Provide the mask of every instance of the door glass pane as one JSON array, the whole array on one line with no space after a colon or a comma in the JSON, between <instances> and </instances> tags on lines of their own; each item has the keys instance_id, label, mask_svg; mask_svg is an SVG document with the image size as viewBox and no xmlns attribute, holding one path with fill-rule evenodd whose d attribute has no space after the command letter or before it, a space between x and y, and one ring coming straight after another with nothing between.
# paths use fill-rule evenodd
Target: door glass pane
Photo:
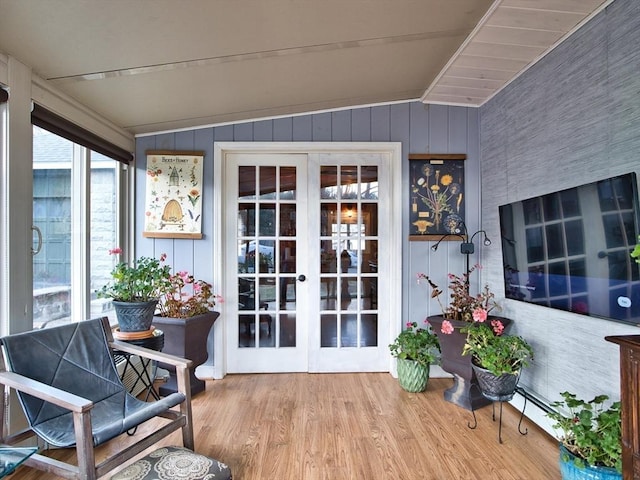
<instances>
[{"instance_id":1,"label":"door glass pane","mask_svg":"<svg viewBox=\"0 0 640 480\"><path fill-rule=\"evenodd\" d=\"M260 199L276 199L275 191L276 193L276 167L259 167L260 177Z\"/></svg>"},{"instance_id":2,"label":"door glass pane","mask_svg":"<svg viewBox=\"0 0 640 480\"><path fill-rule=\"evenodd\" d=\"M367 236L378 236L378 207L377 203L363 203L362 206L362 215L360 227L361 227L360 233Z\"/></svg>"},{"instance_id":3,"label":"door glass pane","mask_svg":"<svg viewBox=\"0 0 640 480\"><path fill-rule=\"evenodd\" d=\"M255 235L255 205L252 203L241 203L238 208L238 234L242 236L251 236Z\"/></svg>"},{"instance_id":4,"label":"door glass pane","mask_svg":"<svg viewBox=\"0 0 640 480\"><path fill-rule=\"evenodd\" d=\"M363 307L367 310L372 310L377 308L378 300L378 292L377 288L378 282L378 240L364 240L362 270L363 274L362 283L362 295L364 300Z\"/></svg>"},{"instance_id":5,"label":"door glass pane","mask_svg":"<svg viewBox=\"0 0 640 480\"><path fill-rule=\"evenodd\" d=\"M280 314L280 347L296 347L296 314Z\"/></svg>"},{"instance_id":6,"label":"door glass pane","mask_svg":"<svg viewBox=\"0 0 640 480\"><path fill-rule=\"evenodd\" d=\"M280 236L296 236L296 204L281 204L280 209Z\"/></svg>"},{"instance_id":7,"label":"door glass pane","mask_svg":"<svg viewBox=\"0 0 640 480\"><path fill-rule=\"evenodd\" d=\"M275 236L276 232L276 223L275 219L276 213L276 209L275 204L261 204L259 207L260 210L259 215L259 235L264 236Z\"/></svg>"},{"instance_id":8,"label":"door glass pane","mask_svg":"<svg viewBox=\"0 0 640 480\"><path fill-rule=\"evenodd\" d=\"M238 294L239 302L238 306L239 314L239 345L242 347L251 347L255 346L255 335L251 335L255 330L255 313L256 308L255 299L255 279L251 278L238 278Z\"/></svg>"},{"instance_id":9,"label":"door glass pane","mask_svg":"<svg viewBox=\"0 0 640 480\"><path fill-rule=\"evenodd\" d=\"M362 174L361 184L360 188L361 194L361 198L365 199L374 200L378 199L378 166L363 166L361 170Z\"/></svg>"},{"instance_id":10,"label":"door glass pane","mask_svg":"<svg viewBox=\"0 0 640 480\"><path fill-rule=\"evenodd\" d=\"M296 171L295 167L282 167L280 170L280 200L296 200Z\"/></svg>"},{"instance_id":11,"label":"door glass pane","mask_svg":"<svg viewBox=\"0 0 640 480\"><path fill-rule=\"evenodd\" d=\"M341 169L341 199L353 199L357 198L358 194L357 166L342 166Z\"/></svg>"},{"instance_id":12,"label":"door glass pane","mask_svg":"<svg viewBox=\"0 0 640 480\"><path fill-rule=\"evenodd\" d=\"M240 166L239 169L239 176L238 195L239 199L245 199L249 200L255 198L256 186L256 166Z\"/></svg>"},{"instance_id":13,"label":"door glass pane","mask_svg":"<svg viewBox=\"0 0 640 480\"><path fill-rule=\"evenodd\" d=\"M321 184L320 199L337 199L337 166L321 166Z\"/></svg>"},{"instance_id":14,"label":"door glass pane","mask_svg":"<svg viewBox=\"0 0 640 480\"><path fill-rule=\"evenodd\" d=\"M320 319L321 325L321 340L320 338L321 347L337 347L337 315L334 313L327 314L322 314Z\"/></svg>"},{"instance_id":15,"label":"door glass pane","mask_svg":"<svg viewBox=\"0 0 640 480\"><path fill-rule=\"evenodd\" d=\"M296 280L295 276L296 266L296 254L295 241L280 241L280 262L278 267L280 272L279 287L279 301L280 309L294 309L296 300Z\"/></svg>"}]
</instances>

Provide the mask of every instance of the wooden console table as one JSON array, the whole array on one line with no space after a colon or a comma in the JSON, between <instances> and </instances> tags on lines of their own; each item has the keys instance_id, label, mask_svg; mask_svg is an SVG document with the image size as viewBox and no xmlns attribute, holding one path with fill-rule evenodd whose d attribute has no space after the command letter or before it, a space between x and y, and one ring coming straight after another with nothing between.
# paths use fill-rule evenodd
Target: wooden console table
<instances>
[{"instance_id":1,"label":"wooden console table","mask_svg":"<svg viewBox=\"0 0 640 480\"><path fill-rule=\"evenodd\" d=\"M620 346L620 369L622 432L622 446L623 480L640 480L640 335L629 335L625 336L608 336L604 339Z\"/></svg>"}]
</instances>

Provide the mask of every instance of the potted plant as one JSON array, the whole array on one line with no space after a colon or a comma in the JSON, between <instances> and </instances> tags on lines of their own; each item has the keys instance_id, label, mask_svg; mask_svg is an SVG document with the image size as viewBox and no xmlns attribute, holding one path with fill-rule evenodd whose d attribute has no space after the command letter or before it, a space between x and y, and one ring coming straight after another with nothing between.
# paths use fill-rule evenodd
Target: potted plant
<instances>
[{"instance_id":1,"label":"potted plant","mask_svg":"<svg viewBox=\"0 0 640 480\"><path fill-rule=\"evenodd\" d=\"M207 339L211 328L218 317L220 312L212 311L219 297L213 292L211 283L201 280L197 280L185 270L169 276L166 286L158 304L158 311L153 320L153 325L162 330L165 335L163 352L183 357L192 360L190 371L192 395L204 390L205 382L195 376L195 369L207 360L208 356L207 347ZM160 363L161 367L170 371L169 381L159 387L159 391L162 396L177 390L175 371L171 366Z\"/></svg>"},{"instance_id":2,"label":"potted plant","mask_svg":"<svg viewBox=\"0 0 640 480\"><path fill-rule=\"evenodd\" d=\"M477 379L471 363L471 357L462 355L463 348L466 342L466 334L461 330L474 321L473 316L475 311L482 311L488 316L499 307L495 301L495 296L490 290L487 284L476 296L470 293L469 282L472 272L482 267L478 263L461 276L453 274L448 274L450 297L449 302L445 305L440 298L443 292L428 276L422 273L418 274L418 283L425 279L432 289L431 298L437 299L442 311L441 315L428 316L427 320L438 338L442 354L441 361L441 367L447 372L453 374L454 384L444 392L445 400L471 411L486 405L491 402L477 388ZM493 319L498 320L504 329L510 324L511 320L491 315Z\"/></svg>"},{"instance_id":3,"label":"potted plant","mask_svg":"<svg viewBox=\"0 0 640 480\"><path fill-rule=\"evenodd\" d=\"M480 309L474 313L475 323L461 330L468 335L461 355L471 355L472 365L478 380L479 386L484 396L493 401L507 401L512 399L522 368L526 367L533 356L533 351L530 345L520 336L503 334L504 327L501 322L495 319L487 323L486 312Z\"/></svg>"},{"instance_id":4,"label":"potted plant","mask_svg":"<svg viewBox=\"0 0 640 480\"><path fill-rule=\"evenodd\" d=\"M596 480L614 480L622 478L622 449L621 404L617 400L605 408L605 404L610 398L606 395L599 395L588 401L578 398L575 393L561 392L562 400L550 404L555 409L546 415L556 422L552 427L559 431L560 451L560 468L563 480L591 479Z\"/></svg>"},{"instance_id":5,"label":"potted plant","mask_svg":"<svg viewBox=\"0 0 640 480\"><path fill-rule=\"evenodd\" d=\"M393 343L389 345L390 350L393 357L397 358L398 372L399 383L404 390L411 392L420 392L425 390L428 382L430 365L436 361L436 350L439 350L438 337L426 328L419 328L416 322L410 322L402 332L398 335Z\"/></svg>"},{"instance_id":6,"label":"potted plant","mask_svg":"<svg viewBox=\"0 0 640 480\"><path fill-rule=\"evenodd\" d=\"M124 262L118 263L111 272L113 281L105 285L97 293L98 297L105 298L111 298L114 307L121 332L142 332L150 329L156 307L160 298L169 286L170 266L161 264L167 256L163 255L160 259L141 257L131 265ZM109 251L109 255L118 255L122 253L121 248L115 248Z\"/></svg>"}]
</instances>

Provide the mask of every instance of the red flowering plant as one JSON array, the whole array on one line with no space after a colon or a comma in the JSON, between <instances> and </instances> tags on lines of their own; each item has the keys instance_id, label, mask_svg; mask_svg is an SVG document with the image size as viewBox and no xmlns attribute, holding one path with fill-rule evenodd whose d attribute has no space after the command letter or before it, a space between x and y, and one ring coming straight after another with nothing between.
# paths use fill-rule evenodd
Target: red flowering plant
<instances>
[{"instance_id":1,"label":"red flowering plant","mask_svg":"<svg viewBox=\"0 0 640 480\"><path fill-rule=\"evenodd\" d=\"M471 323L475 321L474 317L479 318L484 316L485 321L491 311L499 307L494 300L495 296L490 290L488 285L485 285L483 289L476 295L471 295L469 289L469 283L470 275L477 269L482 268L478 263L461 276L450 273L448 275L450 295L450 302L445 306L439 296L444 292L424 273L417 274L418 283L425 279L432 289L431 298L436 298L442 310L442 314L445 319L442 323L441 332L445 334L450 334L454 332L454 327L450 320L462 321Z\"/></svg>"}]
</instances>

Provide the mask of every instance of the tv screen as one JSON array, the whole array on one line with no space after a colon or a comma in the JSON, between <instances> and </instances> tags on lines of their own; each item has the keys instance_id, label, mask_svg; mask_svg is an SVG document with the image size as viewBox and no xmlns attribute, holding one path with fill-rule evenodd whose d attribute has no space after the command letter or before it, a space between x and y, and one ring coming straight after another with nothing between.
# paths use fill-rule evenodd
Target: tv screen
<instances>
[{"instance_id":1,"label":"tv screen","mask_svg":"<svg viewBox=\"0 0 640 480\"><path fill-rule=\"evenodd\" d=\"M636 173L627 174L500 206L499 211L501 229L505 292L507 298L572 312L634 324L640 324L640 281L638 265L630 255L638 240L638 202Z\"/></svg>"}]
</instances>

